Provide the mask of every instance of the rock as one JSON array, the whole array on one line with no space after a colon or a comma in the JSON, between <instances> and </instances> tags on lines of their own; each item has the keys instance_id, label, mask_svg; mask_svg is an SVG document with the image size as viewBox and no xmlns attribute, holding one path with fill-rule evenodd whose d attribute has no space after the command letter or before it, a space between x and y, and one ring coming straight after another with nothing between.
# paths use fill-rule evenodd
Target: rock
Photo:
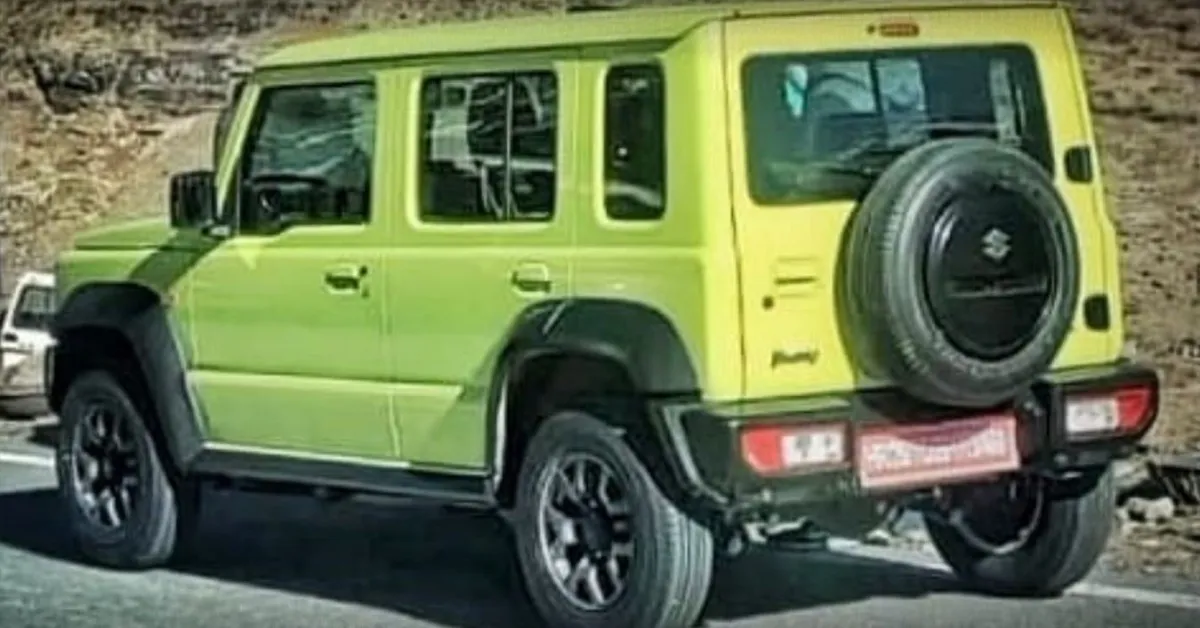
<instances>
[{"instance_id":1,"label":"rock","mask_svg":"<svg viewBox=\"0 0 1200 628\"><path fill-rule=\"evenodd\" d=\"M901 535L902 539L908 544L922 546L928 545L932 543L928 531L923 524L921 526L905 530Z\"/></svg>"},{"instance_id":2,"label":"rock","mask_svg":"<svg viewBox=\"0 0 1200 628\"><path fill-rule=\"evenodd\" d=\"M1174 501L1168 497L1163 497L1156 499L1149 499L1134 497L1125 502L1124 509L1131 521L1155 524L1165 523L1174 517L1176 509Z\"/></svg>"},{"instance_id":3,"label":"rock","mask_svg":"<svg viewBox=\"0 0 1200 628\"><path fill-rule=\"evenodd\" d=\"M231 78L247 71L249 60L240 51L213 49L208 46L191 45L150 51L131 48L109 50L99 49L72 53L55 50L42 50L30 53L25 60L25 70L52 111L60 115L69 114L104 103L117 104L123 107L148 106L176 115L189 115L224 102Z\"/></svg>"},{"instance_id":4,"label":"rock","mask_svg":"<svg viewBox=\"0 0 1200 628\"><path fill-rule=\"evenodd\" d=\"M868 545L879 546L890 546L894 544L895 538L888 531L881 527L873 530L864 537L863 542Z\"/></svg>"},{"instance_id":5,"label":"rock","mask_svg":"<svg viewBox=\"0 0 1200 628\"><path fill-rule=\"evenodd\" d=\"M1145 462L1134 460L1119 460L1113 464L1114 479L1119 500L1145 487L1151 481L1151 474Z\"/></svg>"}]
</instances>

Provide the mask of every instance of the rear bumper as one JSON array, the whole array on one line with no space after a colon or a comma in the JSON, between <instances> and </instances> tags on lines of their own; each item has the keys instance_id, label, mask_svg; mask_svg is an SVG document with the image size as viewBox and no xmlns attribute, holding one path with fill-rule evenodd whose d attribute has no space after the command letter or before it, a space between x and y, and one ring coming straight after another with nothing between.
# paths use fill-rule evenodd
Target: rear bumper
<instances>
[{"instance_id":1,"label":"rear bumper","mask_svg":"<svg viewBox=\"0 0 1200 628\"><path fill-rule=\"evenodd\" d=\"M690 404L664 403L658 406L659 435L665 442L669 466L676 482L701 508L718 510L735 519L741 513L788 510L815 502L861 497L895 498L937 485L907 485L902 488L867 490L861 486L853 445L861 431L868 427L933 422L964 417L962 409L938 408L916 403L899 391L886 389L853 394L721 404ZM1013 407L997 409L1016 414L1020 469L1056 472L1099 466L1129 455L1157 418L1159 382L1155 371L1127 361L1108 365L1050 373L1035 384L1029 397ZM747 426L806 426L839 421L847 426L847 453L845 463L774 476L759 475L745 462L740 447L740 434ZM1102 394L1133 386L1150 389L1149 413L1135 430L1082 437L1068 435L1065 423L1065 402L1068 397ZM954 482L978 480L980 477L956 478Z\"/></svg>"}]
</instances>

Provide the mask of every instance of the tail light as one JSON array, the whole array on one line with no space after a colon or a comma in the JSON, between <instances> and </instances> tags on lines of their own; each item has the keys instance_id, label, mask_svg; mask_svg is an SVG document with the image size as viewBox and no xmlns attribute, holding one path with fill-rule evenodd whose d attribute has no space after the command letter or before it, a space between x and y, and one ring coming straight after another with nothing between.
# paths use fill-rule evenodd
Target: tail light
<instances>
[{"instance_id":1,"label":"tail light","mask_svg":"<svg viewBox=\"0 0 1200 628\"><path fill-rule=\"evenodd\" d=\"M848 439L846 426L842 423L824 423L819 425L747 427L741 432L740 441L742 456L747 465L755 472L761 475L776 475L825 469L844 465L848 460Z\"/></svg>"},{"instance_id":2,"label":"tail light","mask_svg":"<svg viewBox=\"0 0 1200 628\"><path fill-rule=\"evenodd\" d=\"M1119 388L1100 394L1087 394L1069 398L1066 403L1065 422L1067 434L1073 438L1085 438L1095 436L1136 433L1142 431L1155 414L1156 392L1152 384L1140 384Z\"/></svg>"}]
</instances>

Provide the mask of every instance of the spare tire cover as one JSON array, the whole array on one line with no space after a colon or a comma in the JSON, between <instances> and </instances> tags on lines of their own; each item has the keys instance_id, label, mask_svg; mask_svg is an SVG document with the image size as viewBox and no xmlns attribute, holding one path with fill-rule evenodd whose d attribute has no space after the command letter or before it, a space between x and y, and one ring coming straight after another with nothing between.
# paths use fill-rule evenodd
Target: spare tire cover
<instances>
[{"instance_id":1,"label":"spare tire cover","mask_svg":"<svg viewBox=\"0 0 1200 628\"><path fill-rule=\"evenodd\" d=\"M843 261L854 348L869 365L916 397L939 405L993 407L1017 396L1050 367L1067 335L1076 311L1079 291L1078 246L1070 215L1046 169L1019 150L982 138L954 138L926 143L901 156L881 175L851 220Z\"/></svg>"}]
</instances>

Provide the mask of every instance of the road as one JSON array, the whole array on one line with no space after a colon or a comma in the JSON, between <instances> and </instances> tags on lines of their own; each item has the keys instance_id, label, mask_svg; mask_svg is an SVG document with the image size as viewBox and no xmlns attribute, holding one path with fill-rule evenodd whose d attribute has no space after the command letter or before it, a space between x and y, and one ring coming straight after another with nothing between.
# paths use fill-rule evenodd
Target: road
<instances>
[{"instance_id":1,"label":"road","mask_svg":"<svg viewBox=\"0 0 1200 628\"><path fill-rule=\"evenodd\" d=\"M196 549L171 568L147 573L117 573L79 564L59 515L48 449L0 440L0 627L138 628L386 626L390 627L529 628L537 624L523 597L502 525L488 517L446 513L438 509L389 507L353 502L326 504L303 498L211 493ZM1200 625L1200 584L1102 573L1061 599L1041 601L991 599L961 591L934 558L921 553L844 544L828 554L754 553L720 570L706 617L706 626L749 628L793 627L982 628L994 627L1055 628L1068 625L1185 628Z\"/></svg>"}]
</instances>

